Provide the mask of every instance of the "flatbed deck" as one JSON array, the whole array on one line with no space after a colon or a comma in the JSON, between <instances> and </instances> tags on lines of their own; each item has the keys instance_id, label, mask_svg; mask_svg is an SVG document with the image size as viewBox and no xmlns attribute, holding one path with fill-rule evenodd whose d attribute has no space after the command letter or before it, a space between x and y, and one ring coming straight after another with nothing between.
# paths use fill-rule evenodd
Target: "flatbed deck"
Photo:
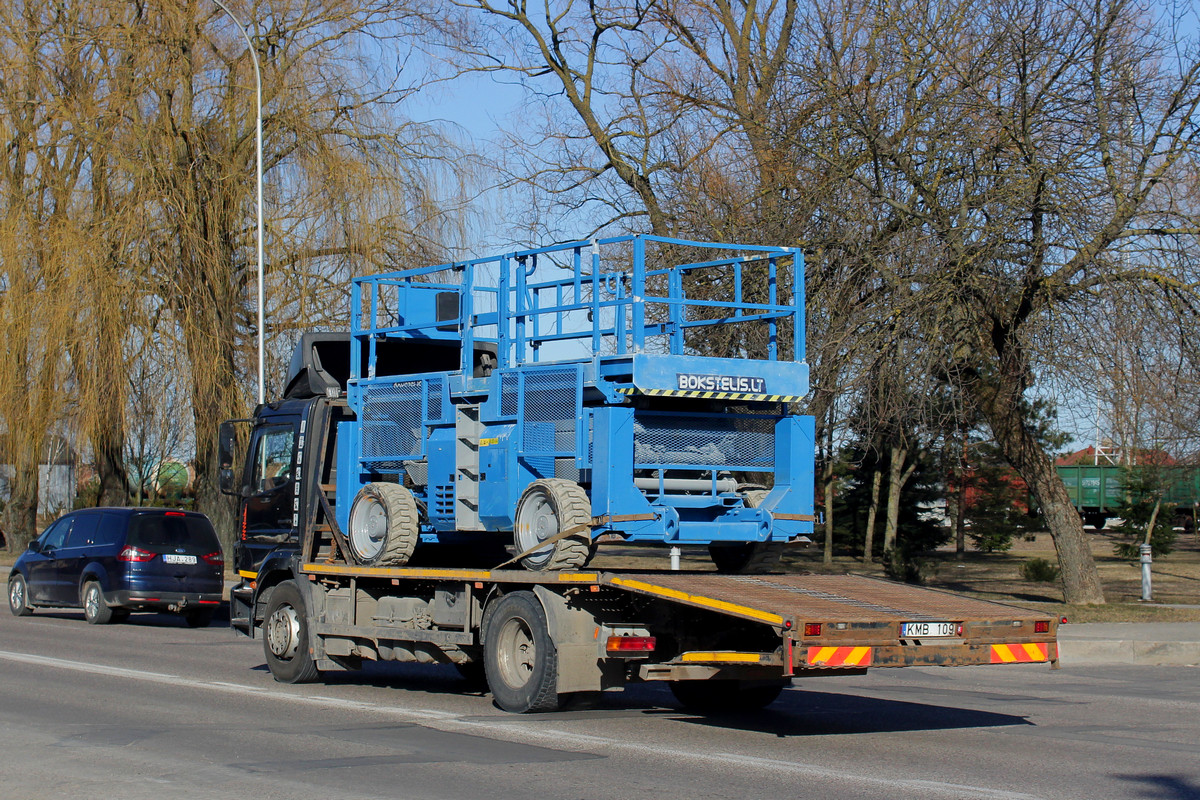
<instances>
[{"instance_id":1,"label":"flatbed deck","mask_svg":"<svg viewBox=\"0 0 1200 800\"><path fill-rule=\"evenodd\" d=\"M695 571L617 571L539 572L516 570L413 568L374 568L307 562L300 570L315 580L321 576L427 582L468 582L483 590L490 585L539 586L559 591L573 588L583 592L617 590L676 608L681 606L770 627L778 637L779 647L768 650L682 650L666 665L648 665L644 679L677 679L680 665L747 665L781 667L786 676L810 671L895 666L984 664L1048 662L1057 667L1057 621L1046 614L995 602L864 576L803 573L789 574L733 575ZM922 634L920 623L930 623Z\"/></svg>"}]
</instances>

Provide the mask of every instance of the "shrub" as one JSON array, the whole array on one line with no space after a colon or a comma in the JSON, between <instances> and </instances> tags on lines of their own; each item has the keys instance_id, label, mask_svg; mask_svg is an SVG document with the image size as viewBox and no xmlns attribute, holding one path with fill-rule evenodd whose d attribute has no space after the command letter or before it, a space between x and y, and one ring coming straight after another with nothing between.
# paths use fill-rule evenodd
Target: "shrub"
<instances>
[{"instance_id":1,"label":"shrub","mask_svg":"<svg viewBox=\"0 0 1200 800\"><path fill-rule=\"evenodd\" d=\"M1021 567L1021 573L1024 580L1028 582L1049 583L1057 581L1060 573L1059 566L1044 558L1037 557L1026 561Z\"/></svg>"}]
</instances>

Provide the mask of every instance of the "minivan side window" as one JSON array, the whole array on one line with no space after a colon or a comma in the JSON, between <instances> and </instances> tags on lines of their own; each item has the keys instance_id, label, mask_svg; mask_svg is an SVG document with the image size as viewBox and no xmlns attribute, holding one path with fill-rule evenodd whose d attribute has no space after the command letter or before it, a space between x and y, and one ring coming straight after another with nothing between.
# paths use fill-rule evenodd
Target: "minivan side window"
<instances>
[{"instance_id":1,"label":"minivan side window","mask_svg":"<svg viewBox=\"0 0 1200 800\"><path fill-rule=\"evenodd\" d=\"M74 521L74 517L68 516L58 520L49 527L42 535L39 540L43 549L49 548L53 548L57 549L63 546Z\"/></svg>"},{"instance_id":2,"label":"minivan side window","mask_svg":"<svg viewBox=\"0 0 1200 800\"><path fill-rule=\"evenodd\" d=\"M83 547L96 544L96 536L100 515L95 513L82 513L74 516L74 523L66 540L65 547L70 548Z\"/></svg>"},{"instance_id":3,"label":"minivan side window","mask_svg":"<svg viewBox=\"0 0 1200 800\"><path fill-rule=\"evenodd\" d=\"M273 427L263 430L258 440L255 455L252 485L253 492L257 494L277 488L291 480L295 434L294 427L290 425Z\"/></svg>"},{"instance_id":4,"label":"minivan side window","mask_svg":"<svg viewBox=\"0 0 1200 800\"><path fill-rule=\"evenodd\" d=\"M101 520L96 533L96 544L100 546L113 546L123 544L124 535L126 524L126 518L118 514L112 513L105 513L101 516Z\"/></svg>"}]
</instances>

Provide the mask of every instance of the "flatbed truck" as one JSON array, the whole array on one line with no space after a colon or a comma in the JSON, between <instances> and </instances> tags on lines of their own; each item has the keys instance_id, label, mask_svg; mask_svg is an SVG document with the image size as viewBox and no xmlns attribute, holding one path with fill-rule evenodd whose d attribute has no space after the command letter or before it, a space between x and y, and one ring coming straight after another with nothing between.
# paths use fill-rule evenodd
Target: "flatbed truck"
<instances>
[{"instance_id":1,"label":"flatbed truck","mask_svg":"<svg viewBox=\"0 0 1200 800\"><path fill-rule=\"evenodd\" d=\"M512 712L553 711L568 697L619 688L631 682L666 681L681 704L697 710L763 707L797 676L858 674L879 667L1057 662L1056 620L1027 610L865 577L776 573L783 546L812 531L812 420L790 410L808 386L803 354L803 294L798 251L711 245L718 256L657 268L645 254L649 243L677 253L686 243L637 237L607 242L633 257L632 270L605 271L595 243L578 243L451 266L465 284L432 283L436 271L374 276L356 282L349 334L305 334L296 350L283 399L259 406L253 418L221 426L222 489L240 496L240 529L233 562L241 579L231 592L231 625L243 633L262 638L267 665L279 682L302 682L377 660L455 664L467 678L485 681L499 707ZM597 548L609 543L707 547L716 572L595 569L588 566ZM720 347L744 352L743 360L704 356L725 328L761 330L724 339ZM543 278L536 265L566 253L565 277ZM688 295L723 286L734 294L725 304ZM488 265L499 268L497 284L483 286ZM560 348L583 343L582 357ZM757 281L762 301L747 301Z\"/></svg>"}]
</instances>

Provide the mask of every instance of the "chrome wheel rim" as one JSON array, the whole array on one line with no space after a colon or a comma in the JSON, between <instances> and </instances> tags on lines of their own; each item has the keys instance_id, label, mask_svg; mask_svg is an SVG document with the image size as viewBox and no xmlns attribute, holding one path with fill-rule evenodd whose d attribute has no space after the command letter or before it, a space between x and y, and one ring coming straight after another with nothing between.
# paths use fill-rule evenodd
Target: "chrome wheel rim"
<instances>
[{"instance_id":1,"label":"chrome wheel rim","mask_svg":"<svg viewBox=\"0 0 1200 800\"><path fill-rule=\"evenodd\" d=\"M267 644L272 654L282 660L289 660L296 654L299 644L300 622L296 611L291 605L283 605L274 611L267 623L266 628Z\"/></svg>"},{"instance_id":2,"label":"chrome wheel rim","mask_svg":"<svg viewBox=\"0 0 1200 800\"><path fill-rule=\"evenodd\" d=\"M25 607L24 585L22 581L18 579L10 582L10 607L15 610L19 610Z\"/></svg>"},{"instance_id":3,"label":"chrome wheel rim","mask_svg":"<svg viewBox=\"0 0 1200 800\"><path fill-rule=\"evenodd\" d=\"M94 618L99 615L102 601L99 589L95 584L89 584L85 594L84 604L85 614L88 618Z\"/></svg>"}]
</instances>

